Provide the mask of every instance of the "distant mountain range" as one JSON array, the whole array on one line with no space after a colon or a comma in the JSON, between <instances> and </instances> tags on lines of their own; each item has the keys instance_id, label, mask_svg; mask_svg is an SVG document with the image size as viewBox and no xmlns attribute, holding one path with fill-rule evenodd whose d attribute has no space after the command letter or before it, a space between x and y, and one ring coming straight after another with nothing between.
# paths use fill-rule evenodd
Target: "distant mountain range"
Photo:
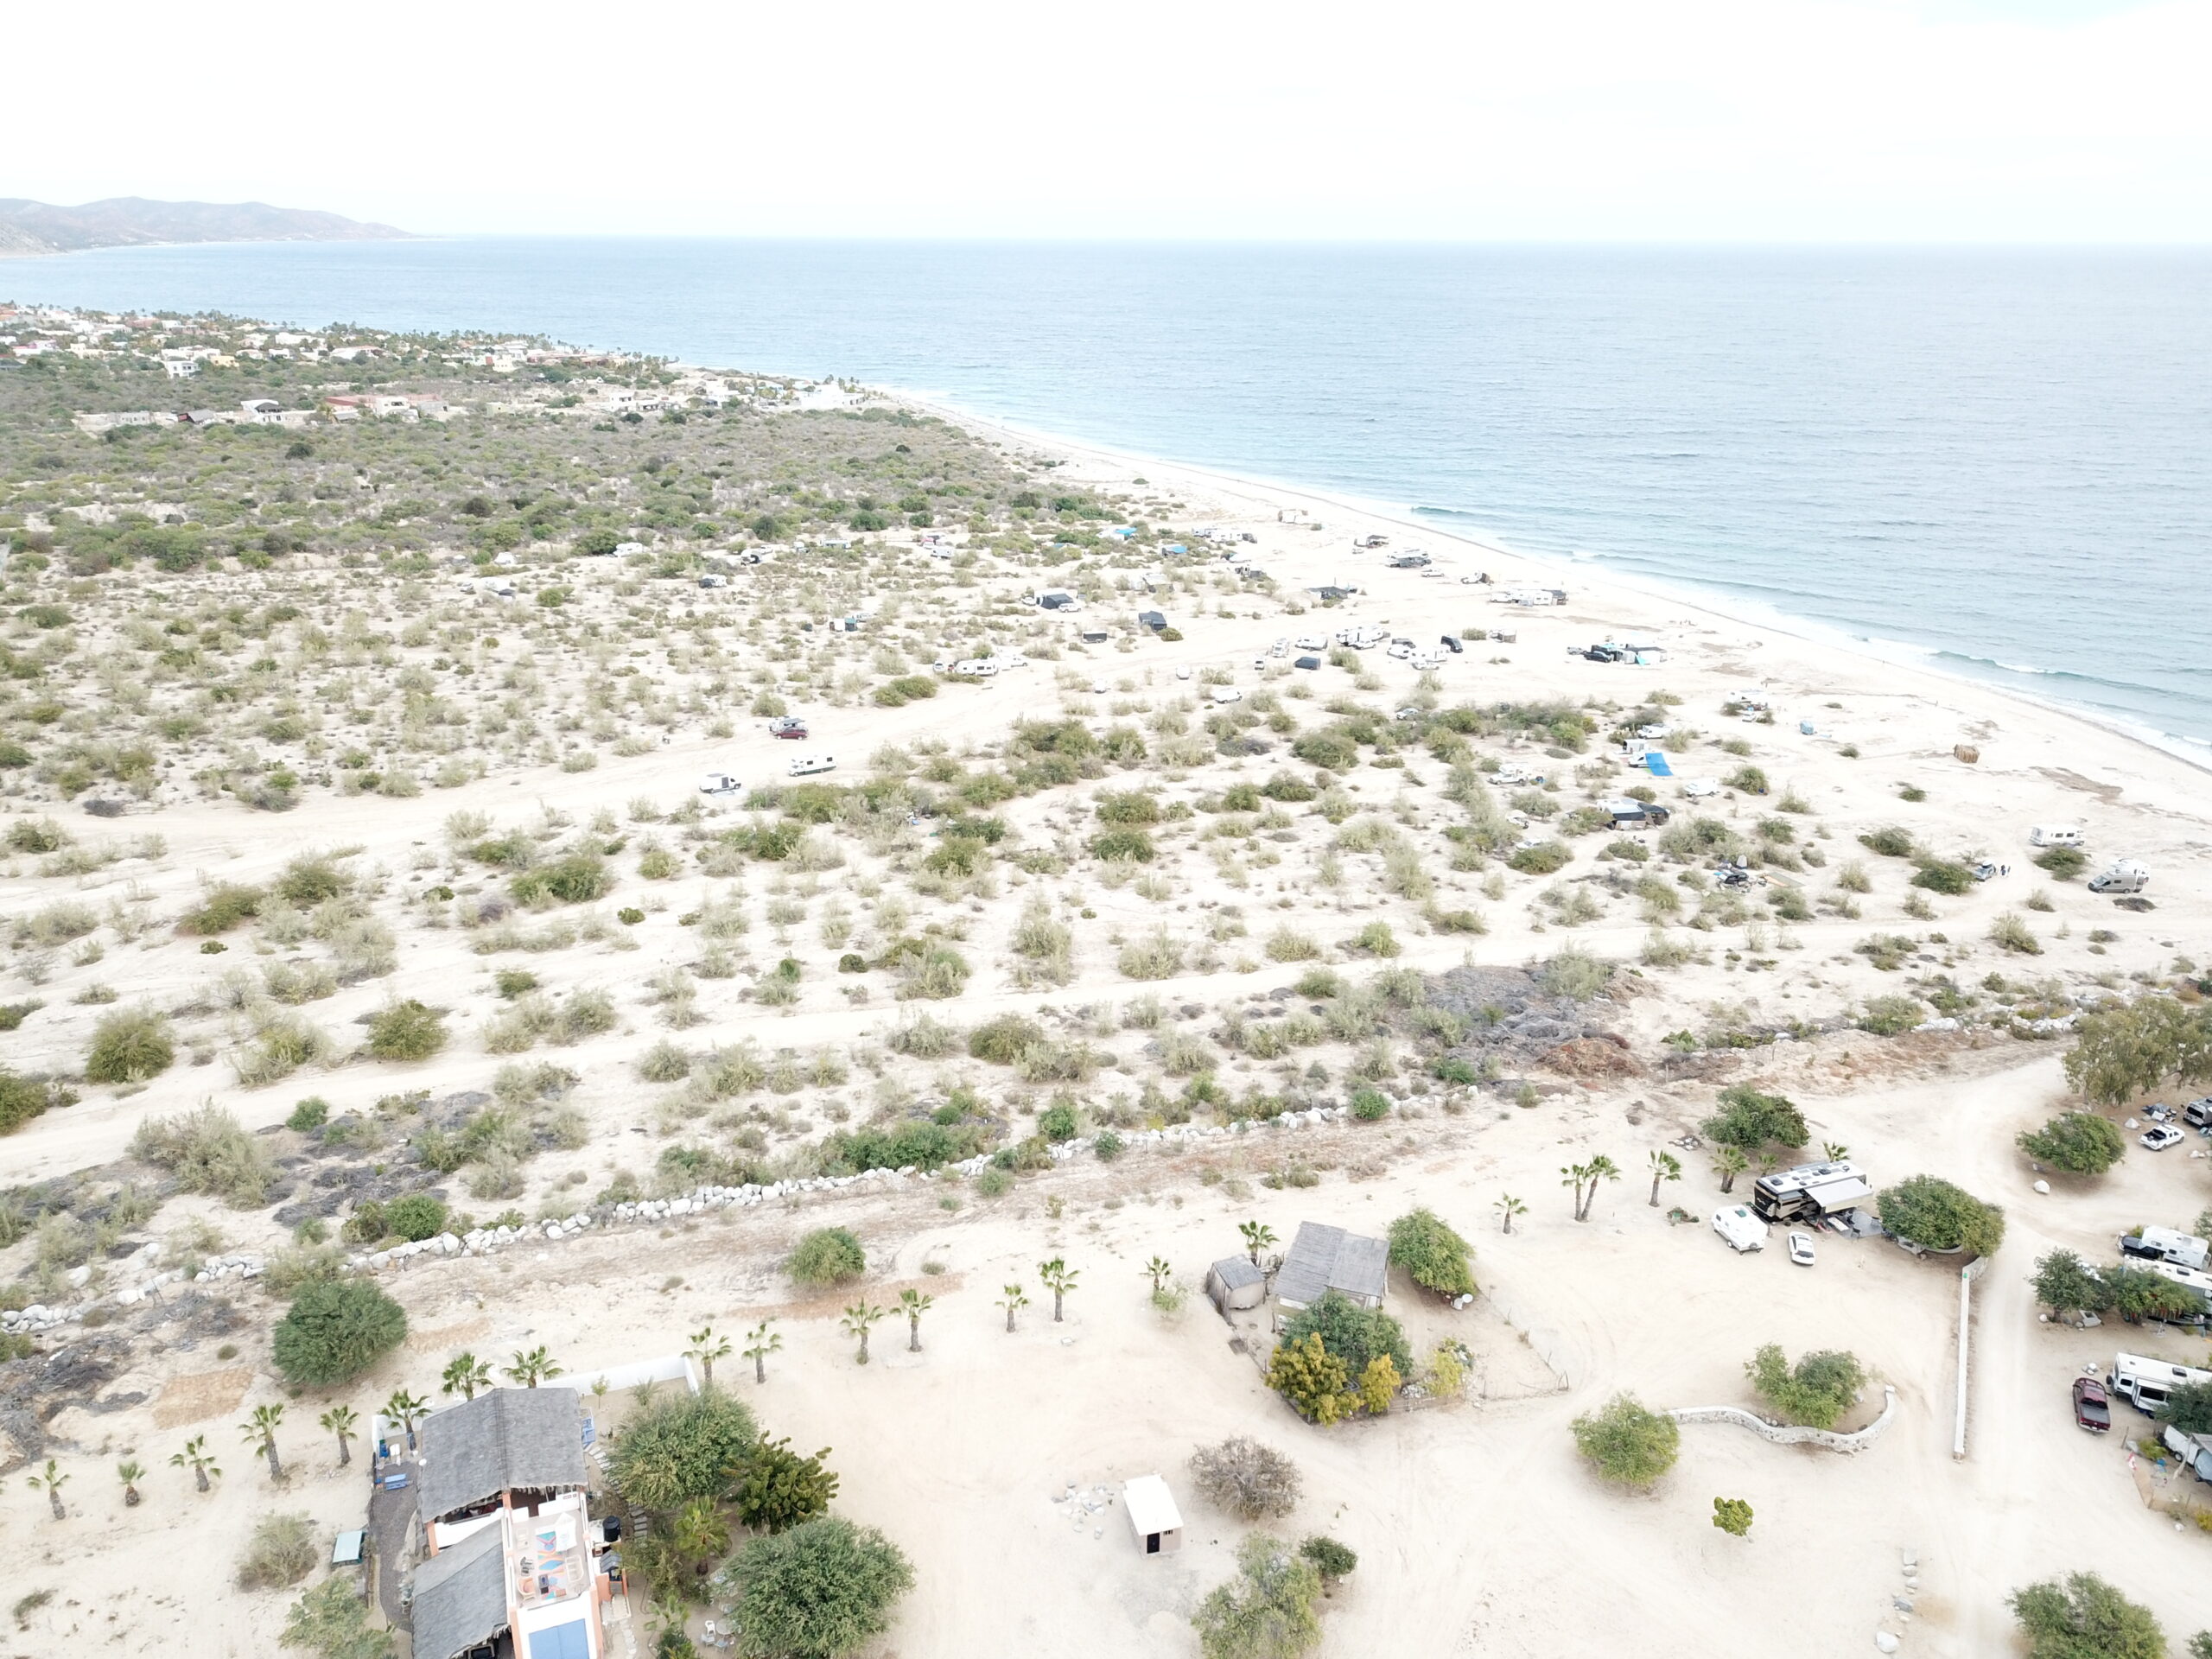
<instances>
[{"instance_id":1,"label":"distant mountain range","mask_svg":"<svg viewBox=\"0 0 2212 1659\"><path fill-rule=\"evenodd\" d=\"M264 241L342 241L406 238L410 234L390 226L357 221L323 211L281 208L257 202L234 204L159 201L137 198L117 198L68 207L21 199L0 198L0 257L32 257L108 247L162 244Z\"/></svg>"}]
</instances>

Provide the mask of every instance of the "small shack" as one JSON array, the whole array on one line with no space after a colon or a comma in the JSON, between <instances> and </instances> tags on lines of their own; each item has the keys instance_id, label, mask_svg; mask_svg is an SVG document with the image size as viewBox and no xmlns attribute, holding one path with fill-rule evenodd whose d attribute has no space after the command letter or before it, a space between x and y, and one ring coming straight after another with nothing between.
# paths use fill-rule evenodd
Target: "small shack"
<instances>
[{"instance_id":1,"label":"small shack","mask_svg":"<svg viewBox=\"0 0 2212 1659\"><path fill-rule=\"evenodd\" d=\"M1146 610L1138 613L1137 620L1141 626L1156 632L1163 631L1167 627L1167 622L1163 612L1156 610Z\"/></svg>"},{"instance_id":2,"label":"small shack","mask_svg":"<svg viewBox=\"0 0 2212 1659\"><path fill-rule=\"evenodd\" d=\"M1234 1255L1214 1262L1209 1270L1205 1283L1205 1293L1224 1318L1234 1311L1248 1310L1260 1306L1266 1295L1266 1276L1262 1269L1244 1255Z\"/></svg>"},{"instance_id":3,"label":"small shack","mask_svg":"<svg viewBox=\"0 0 2212 1659\"><path fill-rule=\"evenodd\" d=\"M1387 1287L1388 1248L1382 1240L1354 1235L1332 1224L1301 1223L1291 1249L1276 1274L1274 1291L1280 1310L1300 1312L1332 1289L1365 1307L1382 1307Z\"/></svg>"},{"instance_id":4,"label":"small shack","mask_svg":"<svg viewBox=\"0 0 2212 1659\"><path fill-rule=\"evenodd\" d=\"M1135 1539L1143 1553L1149 1555L1179 1552L1181 1546L1183 1524L1177 1507L1164 1478L1157 1475L1145 1475L1127 1480L1123 1488L1124 1506L1129 1516Z\"/></svg>"}]
</instances>

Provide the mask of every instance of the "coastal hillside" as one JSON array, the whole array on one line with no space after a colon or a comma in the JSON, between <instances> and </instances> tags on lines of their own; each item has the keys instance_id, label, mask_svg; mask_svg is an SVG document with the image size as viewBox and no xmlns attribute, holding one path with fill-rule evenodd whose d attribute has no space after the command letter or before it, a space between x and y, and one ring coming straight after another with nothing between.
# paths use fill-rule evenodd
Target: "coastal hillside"
<instances>
[{"instance_id":1,"label":"coastal hillside","mask_svg":"<svg viewBox=\"0 0 2212 1659\"><path fill-rule=\"evenodd\" d=\"M125 196L73 206L60 206L24 199L0 198L0 257L33 257L110 247L162 244L261 241L342 241L404 239L410 233L387 225L359 221L322 211L278 207L258 202L221 204L189 201L170 202Z\"/></svg>"}]
</instances>

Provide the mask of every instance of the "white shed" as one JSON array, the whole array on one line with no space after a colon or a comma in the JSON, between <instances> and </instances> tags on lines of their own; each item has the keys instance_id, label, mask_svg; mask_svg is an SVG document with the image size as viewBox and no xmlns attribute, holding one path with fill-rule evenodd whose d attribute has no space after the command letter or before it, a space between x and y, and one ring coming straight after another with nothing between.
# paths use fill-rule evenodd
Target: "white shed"
<instances>
[{"instance_id":1,"label":"white shed","mask_svg":"<svg viewBox=\"0 0 2212 1659\"><path fill-rule=\"evenodd\" d=\"M1183 1521L1164 1478L1155 1474L1129 1478L1123 1486L1123 1500L1137 1541L1145 1554L1158 1554L1180 1551Z\"/></svg>"}]
</instances>

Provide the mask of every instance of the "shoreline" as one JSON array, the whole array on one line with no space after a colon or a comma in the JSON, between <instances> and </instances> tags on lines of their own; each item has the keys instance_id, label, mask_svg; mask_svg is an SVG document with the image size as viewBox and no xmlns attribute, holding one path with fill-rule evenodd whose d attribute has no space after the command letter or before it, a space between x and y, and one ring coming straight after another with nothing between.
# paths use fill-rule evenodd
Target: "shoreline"
<instances>
[{"instance_id":1,"label":"shoreline","mask_svg":"<svg viewBox=\"0 0 2212 1659\"><path fill-rule=\"evenodd\" d=\"M1614 588L1628 594L1684 607L1714 623L1750 629L1849 657L1863 664L1896 670L2077 723L2107 736L2117 737L2212 777L2212 747L2055 698L2046 698L1918 659L1949 648L1899 645L1909 658L1884 652L1871 640L1778 611L1750 615L1728 607L1724 594L1618 572L1600 559L1523 550L1432 521L1416 506L1382 502L1306 484L1231 473L1199 463L1128 451L989 416L937 397L885 385L870 389L901 404L941 417L973 433L989 434L1069 456L1125 467L1163 469L1221 486L1354 513L1508 560L1585 590Z\"/></svg>"}]
</instances>

